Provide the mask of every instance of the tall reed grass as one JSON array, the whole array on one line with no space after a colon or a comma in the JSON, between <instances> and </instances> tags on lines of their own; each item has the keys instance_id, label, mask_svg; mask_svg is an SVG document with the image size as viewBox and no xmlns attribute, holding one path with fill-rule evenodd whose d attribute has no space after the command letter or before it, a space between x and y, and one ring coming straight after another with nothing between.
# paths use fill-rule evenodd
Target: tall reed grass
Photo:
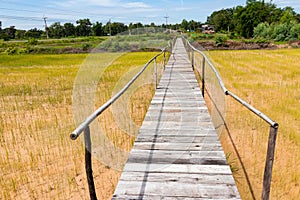
<instances>
[{"instance_id":1,"label":"tall reed grass","mask_svg":"<svg viewBox=\"0 0 300 200\"><path fill-rule=\"evenodd\" d=\"M255 107L262 111L280 124L277 140L277 142L270 199L298 199L300 195L300 127L300 62L300 49L283 49L281 50L230 51L211 51L207 53L219 71L227 88ZM228 128L227 133L222 133L221 138L222 145L227 153L230 153L232 158L235 159L232 141L237 148L250 180L251 190L245 178L241 165L238 166L239 172L234 174L240 192L243 199L252 199L251 188L256 199L260 199L267 145L269 129L267 124L244 108L236 102L228 97L227 100L226 121Z\"/></svg>"},{"instance_id":2,"label":"tall reed grass","mask_svg":"<svg viewBox=\"0 0 300 200\"><path fill-rule=\"evenodd\" d=\"M70 141L69 134L75 127L73 119L72 98L71 100L74 81L81 64L87 55L82 54L70 55L26 55L12 56L0 55L0 138L0 167L1 171L0 182L0 196L4 199L88 199L88 192L84 168L84 147L82 141ZM98 84L96 103L95 107L99 106L109 98L119 77L133 68L141 66L156 54L156 52L146 53L127 53L116 60L107 68ZM93 159L94 175L99 199L107 199L111 197L118 180L120 172L114 170ZM128 105L130 111L130 116L136 124L140 125L147 109L154 90L152 84L142 86L131 94ZM131 148L134 138L123 133L115 123L110 110L100 118L102 128L112 141L126 150ZM108 53L102 56L109 56Z\"/></svg>"}]
</instances>

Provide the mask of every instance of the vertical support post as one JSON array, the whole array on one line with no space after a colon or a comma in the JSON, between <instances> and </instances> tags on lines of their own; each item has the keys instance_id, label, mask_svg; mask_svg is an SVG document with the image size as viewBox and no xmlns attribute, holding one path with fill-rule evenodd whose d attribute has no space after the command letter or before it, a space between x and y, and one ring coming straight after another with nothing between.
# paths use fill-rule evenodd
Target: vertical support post
<instances>
[{"instance_id":1,"label":"vertical support post","mask_svg":"<svg viewBox=\"0 0 300 200\"><path fill-rule=\"evenodd\" d=\"M194 50L192 48L192 68L194 71Z\"/></svg>"},{"instance_id":2,"label":"vertical support post","mask_svg":"<svg viewBox=\"0 0 300 200\"><path fill-rule=\"evenodd\" d=\"M166 61L166 51L164 49L164 60L163 61L164 69L165 71Z\"/></svg>"},{"instance_id":3,"label":"vertical support post","mask_svg":"<svg viewBox=\"0 0 300 200\"><path fill-rule=\"evenodd\" d=\"M154 59L154 70L155 84L155 89L157 89L157 69L156 56Z\"/></svg>"},{"instance_id":4,"label":"vertical support post","mask_svg":"<svg viewBox=\"0 0 300 200\"><path fill-rule=\"evenodd\" d=\"M275 149L277 133L278 131L278 125L274 126L271 126L270 129L269 137L268 142L268 146L266 160L265 168L264 173L263 187L262 194L262 200L269 200L270 190L271 187L272 171L274 160Z\"/></svg>"},{"instance_id":5,"label":"vertical support post","mask_svg":"<svg viewBox=\"0 0 300 200\"><path fill-rule=\"evenodd\" d=\"M88 183L90 198L92 200L97 200L97 199L94 182L93 175L92 167L91 152L91 145L90 130L89 126L87 126L84 131L84 135L85 153L85 162L86 174Z\"/></svg>"},{"instance_id":6,"label":"vertical support post","mask_svg":"<svg viewBox=\"0 0 300 200\"><path fill-rule=\"evenodd\" d=\"M202 94L204 98L205 90L205 61L206 63L205 58L203 55L202 64L202 78L201 76L202 80Z\"/></svg>"}]
</instances>

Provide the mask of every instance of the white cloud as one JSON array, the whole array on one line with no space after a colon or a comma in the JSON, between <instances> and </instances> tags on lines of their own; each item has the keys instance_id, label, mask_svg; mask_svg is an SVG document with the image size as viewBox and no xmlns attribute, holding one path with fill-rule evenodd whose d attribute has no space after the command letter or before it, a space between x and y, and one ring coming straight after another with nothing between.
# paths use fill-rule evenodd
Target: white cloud
<instances>
[{"instance_id":1,"label":"white cloud","mask_svg":"<svg viewBox=\"0 0 300 200\"><path fill-rule=\"evenodd\" d=\"M273 0L273 3L280 7L283 7L290 6L294 8L300 8L300 1L283 0L282 0Z\"/></svg>"},{"instance_id":2,"label":"white cloud","mask_svg":"<svg viewBox=\"0 0 300 200\"><path fill-rule=\"evenodd\" d=\"M151 8L151 6L146 4L143 2L131 2L127 3L126 2L123 6L122 4L122 7L129 8Z\"/></svg>"},{"instance_id":3,"label":"white cloud","mask_svg":"<svg viewBox=\"0 0 300 200\"><path fill-rule=\"evenodd\" d=\"M88 6L93 6L108 7L112 7L117 8L115 7L130 8L144 8L142 9L149 8L153 7L143 2L135 1L137 2L126 2L123 0L66 0L68 1L64 1L58 2L55 4L64 7L68 7L77 5Z\"/></svg>"},{"instance_id":4,"label":"white cloud","mask_svg":"<svg viewBox=\"0 0 300 200\"><path fill-rule=\"evenodd\" d=\"M110 7L115 6L121 3L120 0L87 0L83 1L84 5L85 3L98 6Z\"/></svg>"},{"instance_id":5,"label":"white cloud","mask_svg":"<svg viewBox=\"0 0 300 200\"><path fill-rule=\"evenodd\" d=\"M94 6L109 7L113 7L118 5L122 3L121 2L120 0L68 0L66 1L62 1L54 2L54 4L59 6L69 8L69 7L78 6Z\"/></svg>"}]
</instances>

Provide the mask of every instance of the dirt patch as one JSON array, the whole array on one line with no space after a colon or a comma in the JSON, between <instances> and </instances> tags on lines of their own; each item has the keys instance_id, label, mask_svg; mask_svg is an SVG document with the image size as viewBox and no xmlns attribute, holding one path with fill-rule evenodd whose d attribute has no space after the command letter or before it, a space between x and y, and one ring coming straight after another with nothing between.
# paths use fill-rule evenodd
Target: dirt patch
<instances>
[{"instance_id":1,"label":"dirt patch","mask_svg":"<svg viewBox=\"0 0 300 200\"><path fill-rule=\"evenodd\" d=\"M266 49L271 49L290 48L300 48L300 41L292 42L285 44L281 44L277 45L273 43L251 43L232 41L227 41L223 44L218 44L217 46L216 42L212 41L197 41L199 42L194 42L194 45L203 50L247 50Z\"/></svg>"}]
</instances>

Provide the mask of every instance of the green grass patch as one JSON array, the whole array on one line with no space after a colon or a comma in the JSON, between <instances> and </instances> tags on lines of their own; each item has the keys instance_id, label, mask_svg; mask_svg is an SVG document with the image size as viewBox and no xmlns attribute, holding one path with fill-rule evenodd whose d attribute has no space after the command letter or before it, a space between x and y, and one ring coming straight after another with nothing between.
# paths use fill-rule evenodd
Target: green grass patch
<instances>
[{"instance_id":1,"label":"green grass patch","mask_svg":"<svg viewBox=\"0 0 300 200\"><path fill-rule=\"evenodd\" d=\"M29 40L0 42L0 53L5 54L49 54L53 54L72 53L89 52L93 48L100 44L102 42L108 38L106 37L82 37L78 38L69 38L55 39L43 40L29 39Z\"/></svg>"},{"instance_id":2,"label":"green grass patch","mask_svg":"<svg viewBox=\"0 0 300 200\"><path fill-rule=\"evenodd\" d=\"M57 55L0 55L0 67L20 67L45 66L63 66L80 65L87 56L89 54L59 54Z\"/></svg>"}]
</instances>

